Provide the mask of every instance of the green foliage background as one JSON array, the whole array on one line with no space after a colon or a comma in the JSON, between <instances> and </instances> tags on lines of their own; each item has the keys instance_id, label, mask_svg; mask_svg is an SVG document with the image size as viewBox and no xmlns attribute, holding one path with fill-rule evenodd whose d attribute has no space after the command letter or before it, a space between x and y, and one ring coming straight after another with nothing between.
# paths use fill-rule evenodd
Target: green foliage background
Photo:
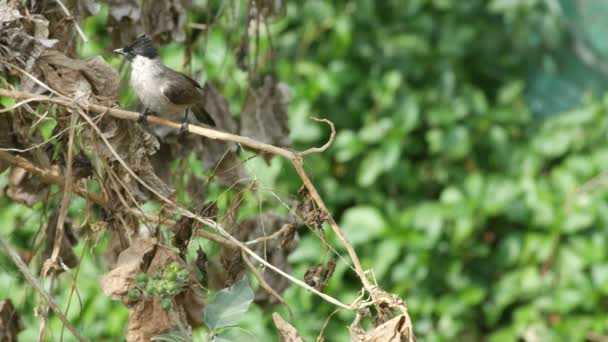
<instances>
[{"instance_id":1,"label":"green foliage background","mask_svg":"<svg viewBox=\"0 0 608 342\"><path fill-rule=\"evenodd\" d=\"M608 332L608 204L602 178L586 188L582 185L607 170L608 99L603 96L606 80L601 59L608 56L602 19L608 12L608 6L586 1L496 0L321 1L289 2L286 17L271 20L272 43L262 34L262 46L276 48L276 65L263 67L261 72L273 72L291 87L290 124L296 148L322 144L328 137L325 127L309 120L310 116L328 117L339 131L334 145L328 152L307 157L305 166L333 213L353 243L366 268L373 268L378 285L405 298L420 341L511 341L536 334L544 341L583 341L588 332ZM126 322L126 309L101 294L96 278L107 270L95 253L103 252L103 241L92 250L86 247L78 283L83 308L73 302L69 317L85 335L95 340L121 340ZM237 112L246 90L246 75L236 68L233 52L239 38L215 29L207 38L198 35L192 69L204 71L201 78L216 81ZM285 293L298 318L295 325L307 340L313 340L334 308L294 286ZM38 227L39 211L19 207L0 197L0 231L17 246L27 247ZM301 184L286 162L276 159L270 164L252 163L249 170L257 173L265 186L295 193ZM32 293L5 259L1 259L0 297L9 295L21 309L34 307ZM308 267L331 258L314 235L304 234L296 252L290 257L299 278ZM354 301L361 285L344 264L340 264L326 291L344 301ZM86 19L86 32L94 41L81 49L83 56L102 54L112 59L104 48L108 41L104 9L98 17ZM243 325L264 341L276 339L268 314L253 307ZM341 311L333 317L326 332L327 341L348 341L346 326L354 316ZM178 69L183 65L183 47L173 43L163 49L164 62ZM21 336L26 341L36 339L37 319L22 309L27 329ZM50 320L51 341L57 338L61 323ZM592 62L581 57L580 45L598 58ZM63 290L54 294L65 307L69 293ZM190 20L203 21L200 13L193 12ZM134 101L126 92L125 106ZM72 281L63 279L67 289ZM71 213L78 216L77 204Z\"/></svg>"}]
</instances>

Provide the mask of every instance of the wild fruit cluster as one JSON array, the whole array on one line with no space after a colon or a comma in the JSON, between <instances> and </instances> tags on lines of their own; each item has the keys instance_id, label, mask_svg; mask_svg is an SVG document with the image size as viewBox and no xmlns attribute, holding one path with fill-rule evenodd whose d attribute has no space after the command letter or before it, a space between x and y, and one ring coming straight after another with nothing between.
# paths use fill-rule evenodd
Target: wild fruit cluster
<instances>
[{"instance_id":1,"label":"wild fruit cluster","mask_svg":"<svg viewBox=\"0 0 608 342\"><path fill-rule=\"evenodd\" d=\"M171 310L173 298L182 291L189 277L189 272L181 267L178 262L172 262L156 274L151 276L142 272L137 275L136 280L136 285L128 291L128 296L131 301L145 300L157 297L161 299L161 306L165 311Z\"/></svg>"}]
</instances>

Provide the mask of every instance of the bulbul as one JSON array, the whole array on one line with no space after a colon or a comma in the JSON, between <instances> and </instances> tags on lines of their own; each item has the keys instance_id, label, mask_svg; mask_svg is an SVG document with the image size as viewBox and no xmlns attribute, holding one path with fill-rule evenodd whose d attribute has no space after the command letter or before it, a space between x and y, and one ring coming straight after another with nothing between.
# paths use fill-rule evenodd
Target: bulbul
<instances>
[{"instance_id":1,"label":"bulbul","mask_svg":"<svg viewBox=\"0 0 608 342\"><path fill-rule=\"evenodd\" d=\"M138 37L133 43L123 48L114 50L115 53L123 55L131 64L132 69L130 79L130 84L145 109L140 115L139 121L145 124L147 115L152 113L156 115L171 119L185 111L184 117L180 131L188 131L188 110L203 98L201 85L188 76L164 66L161 61L157 50L148 36L144 34ZM206 124L213 125L213 121L206 112L201 121Z\"/></svg>"}]
</instances>

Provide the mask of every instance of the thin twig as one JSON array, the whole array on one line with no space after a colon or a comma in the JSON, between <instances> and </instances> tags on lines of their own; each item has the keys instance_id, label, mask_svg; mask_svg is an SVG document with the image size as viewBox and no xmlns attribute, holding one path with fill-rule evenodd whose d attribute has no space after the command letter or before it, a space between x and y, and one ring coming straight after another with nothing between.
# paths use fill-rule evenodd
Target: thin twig
<instances>
[{"instance_id":1,"label":"thin twig","mask_svg":"<svg viewBox=\"0 0 608 342\"><path fill-rule=\"evenodd\" d=\"M277 231L268 236L263 236L249 241L243 242L247 245L251 245L266 241L275 239L284 234L291 229L294 229L293 226L289 225L290 224L286 224Z\"/></svg>"},{"instance_id":2,"label":"thin twig","mask_svg":"<svg viewBox=\"0 0 608 342\"><path fill-rule=\"evenodd\" d=\"M308 149L299 153L300 156L302 156L313 153L320 153L325 151L332 145L335 138L336 132L334 124L329 120L324 118L320 119L314 117L310 118L318 122L323 122L327 123L330 127L331 130L330 137L326 143L322 146Z\"/></svg>"},{"instance_id":3,"label":"thin twig","mask_svg":"<svg viewBox=\"0 0 608 342\"><path fill-rule=\"evenodd\" d=\"M41 285L28 268L16 252L4 238L4 237L0 235L0 246L5 249L17 267L34 289L40 293L40 294L57 316L72 333L75 338L79 341L90 341L82 336L80 334L64 315L61 310L50 295L43 289Z\"/></svg>"},{"instance_id":4,"label":"thin twig","mask_svg":"<svg viewBox=\"0 0 608 342\"><path fill-rule=\"evenodd\" d=\"M0 151L0 159L10 162L12 164L38 176L46 183L57 184L55 185L64 186L65 182L64 178L57 169L48 169L37 166L25 158L8 153L9 152ZM89 200L103 207L107 207L107 201L102 197L96 194L90 193L83 189L78 187L71 187L71 190L80 196Z\"/></svg>"},{"instance_id":5,"label":"thin twig","mask_svg":"<svg viewBox=\"0 0 608 342\"><path fill-rule=\"evenodd\" d=\"M43 275L44 275L53 268L58 268L59 266L57 260L59 256L59 252L63 241L64 233L64 224L71 199L72 193L71 189L72 183L73 146L74 144L75 130L78 117L76 113L72 111L71 116L68 143L66 174L64 182L64 190L62 196L61 205L56 228L54 246L52 252L51 257L44 262Z\"/></svg>"},{"instance_id":6,"label":"thin twig","mask_svg":"<svg viewBox=\"0 0 608 342\"><path fill-rule=\"evenodd\" d=\"M78 33L84 42L84 43L88 43L88 39L84 33L79 26L74 17L72 17L69 11L62 2L61 0L55 0L59 5L61 7L65 14L68 18L72 18L74 22L74 25Z\"/></svg>"}]
</instances>

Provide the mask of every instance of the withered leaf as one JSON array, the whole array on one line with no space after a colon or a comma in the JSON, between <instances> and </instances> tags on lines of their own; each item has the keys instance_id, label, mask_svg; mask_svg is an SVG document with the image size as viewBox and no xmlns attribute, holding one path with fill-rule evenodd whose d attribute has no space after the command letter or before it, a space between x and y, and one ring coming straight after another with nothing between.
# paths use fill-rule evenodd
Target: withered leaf
<instances>
[{"instance_id":1,"label":"withered leaf","mask_svg":"<svg viewBox=\"0 0 608 342\"><path fill-rule=\"evenodd\" d=\"M108 274L104 275L100 278L100 286L105 295L110 297L116 300L120 300L124 303L128 303L127 291L134 286L136 275L142 270L141 267L144 262L144 257L149 253L153 253L156 243L156 238L143 239L145 238L134 240L129 248L125 249L119 256L115 267Z\"/></svg>"},{"instance_id":2,"label":"withered leaf","mask_svg":"<svg viewBox=\"0 0 608 342\"><path fill-rule=\"evenodd\" d=\"M37 66L47 83L51 88L59 91L66 95L70 96L78 92L85 93L89 93L105 98L110 102L116 101L118 97L119 85L120 80L117 71L108 64L102 57L98 56L85 61L70 58L58 51L51 50L47 50L42 53L37 61Z\"/></svg>"},{"instance_id":3,"label":"withered leaf","mask_svg":"<svg viewBox=\"0 0 608 342\"><path fill-rule=\"evenodd\" d=\"M324 221L328 219L328 214L322 209L317 207L313 199L310 195L308 190L305 186L301 186L303 187L299 190L299 194L302 198L301 202L298 205L297 210L302 217L305 225L315 228L320 229Z\"/></svg>"},{"instance_id":4,"label":"withered leaf","mask_svg":"<svg viewBox=\"0 0 608 342\"><path fill-rule=\"evenodd\" d=\"M288 115L289 90L286 84L277 82L271 77L267 75L261 88L255 89L250 88L244 108L241 114L241 127L240 131L241 135L247 136L256 140L281 147L287 147L291 145L289 138Z\"/></svg>"},{"instance_id":5,"label":"withered leaf","mask_svg":"<svg viewBox=\"0 0 608 342\"><path fill-rule=\"evenodd\" d=\"M49 189L48 184L44 183L37 177L29 173L24 169L17 167L13 167L10 172L9 177L9 186L6 192L7 196L13 200L24 205L31 206L47 197Z\"/></svg>"},{"instance_id":6,"label":"withered leaf","mask_svg":"<svg viewBox=\"0 0 608 342\"><path fill-rule=\"evenodd\" d=\"M112 44L112 49L126 46L133 41L141 31L140 23L141 15L141 10L137 0L109 0L108 3L109 7L108 26L110 28Z\"/></svg>"},{"instance_id":7,"label":"withered leaf","mask_svg":"<svg viewBox=\"0 0 608 342\"><path fill-rule=\"evenodd\" d=\"M24 325L19 314L15 309L10 299L7 299L0 301L0 341L5 342L18 342L17 336L19 332L24 330Z\"/></svg>"},{"instance_id":8,"label":"withered leaf","mask_svg":"<svg viewBox=\"0 0 608 342\"><path fill-rule=\"evenodd\" d=\"M76 1L76 3L77 13L83 17L92 16L96 15L99 11L101 6L100 5L100 4L93 0L78 0L80 1Z\"/></svg>"},{"instance_id":9,"label":"withered leaf","mask_svg":"<svg viewBox=\"0 0 608 342\"><path fill-rule=\"evenodd\" d=\"M351 342L415 342L415 337L412 330L408 329L407 318L404 314L402 314L373 329L371 332L366 333L360 324L360 320L359 315L349 327Z\"/></svg>"},{"instance_id":10,"label":"withered leaf","mask_svg":"<svg viewBox=\"0 0 608 342\"><path fill-rule=\"evenodd\" d=\"M146 1L142 2L142 6L143 16L142 16L144 31L155 37L167 35L167 41L174 41L183 42L185 39L185 32L184 28L186 20L186 11L180 0L167 0L163 1Z\"/></svg>"},{"instance_id":11,"label":"withered leaf","mask_svg":"<svg viewBox=\"0 0 608 342\"><path fill-rule=\"evenodd\" d=\"M159 298L154 298L153 300L139 301L134 304L129 310L129 317L127 325L126 342L149 342L153 337L169 330L178 324L169 312L162 309ZM176 318L185 323L186 319L182 310L174 310Z\"/></svg>"},{"instance_id":12,"label":"withered leaf","mask_svg":"<svg viewBox=\"0 0 608 342\"><path fill-rule=\"evenodd\" d=\"M273 320L277 328L280 342L303 342L303 339L299 335L296 329L290 324L282 318L279 314L275 312L272 315Z\"/></svg>"},{"instance_id":13,"label":"withered leaf","mask_svg":"<svg viewBox=\"0 0 608 342\"><path fill-rule=\"evenodd\" d=\"M318 291L322 291L328 283L335 270L336 264L334 260L330 260L324 268L321 264L314 267L309 268L305 273L304 277L304 281L309 285L313 287Z\"/></svg>"}]
</instances>

